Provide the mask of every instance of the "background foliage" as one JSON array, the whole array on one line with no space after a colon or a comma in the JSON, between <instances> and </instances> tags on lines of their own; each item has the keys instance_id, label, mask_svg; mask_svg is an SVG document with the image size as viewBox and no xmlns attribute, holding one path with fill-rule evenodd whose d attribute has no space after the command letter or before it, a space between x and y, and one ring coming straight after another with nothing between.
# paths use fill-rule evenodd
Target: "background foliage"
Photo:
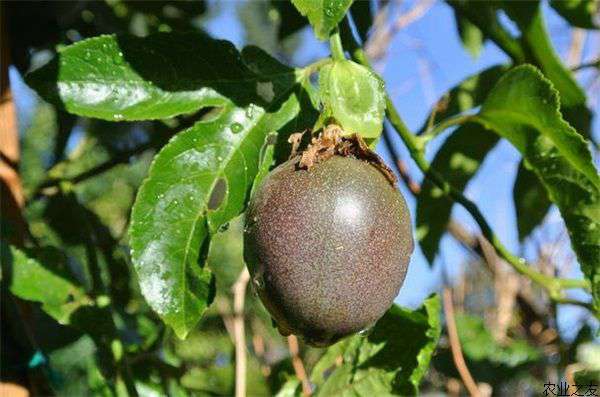
<instances>
[{"instance_id":1,"label":"background foliage","mask_svg":"<svg viewBox=\"0 0 600 397\"><path fill-rule=\"evenodd\" d=\"M250 396L315 394L325 396L403 395L439 391L458 394L465 380L452 356L452 340L439 296L435 293L410 309L395 304L369 332L350 337L327 349L315 349L281 337L250 287L242 292L244 307L236 308L243 271L242 244L243 212L252 189L267 172L289 156L288 135L335 120L348 132L358 132L391 163L416 201L415 234L424 257L444 274L444 282L433 290L452 289L460 346L481 393L540 393L545 382L581 383L598 379L597 317L600 312L600 182L593 120L597 111L598 60L582 65L567 65L556 52L544 13L552 9L572 27L574 48L583 31L597 35L598 1L502 2L449 1L434 5L452 10L456 32L466 51L476 59L490 42L505 54L503 61L465 78L436 101L419 131L409 131L392 102L391 90L377 74L383 61L402 55L386 53L393 35L428 11L430 2L304 0L235 2L235 7L249 44L241 48L208 33L207 27L224 7L218 2L188 1L2 2L3 99L9 63L13 79L22 80L38 94L29 124L18 131L21 151L18 177L25 203L12 207L15 190L8 178L2 184L2 382L19 383L38 395L233 395L236 391L236 349L247 351L246 390ZM466 190L496 146L511 143L521 160L512 192L520 252L510 252ZM331 41L331 56L294 66L290 60L313 38ZM442 241L449 234L470 253L462 273L447 266ZM568 337L557 328L559 310L584 307L576 336ZM547 219L560 212L563 254L548 254ZM469 229L456 220L456 202L464 208L479 227ZM581 274L572 279L559 262L570 255ZM583 86L575 73L592 68L592 83ZM242 341L235 343L240 321L247 329ZM499 163L494 178L505 178ZM3 150L3 166L13 163ZM420 184L412 175L426 175Z\"/></svg>"}]
</instances>

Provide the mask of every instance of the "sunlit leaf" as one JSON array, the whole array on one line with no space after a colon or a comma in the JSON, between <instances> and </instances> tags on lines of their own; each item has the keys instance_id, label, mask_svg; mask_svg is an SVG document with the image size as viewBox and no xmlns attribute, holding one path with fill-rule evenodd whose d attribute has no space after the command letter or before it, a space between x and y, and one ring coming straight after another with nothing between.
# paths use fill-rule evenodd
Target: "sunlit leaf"
<instances>
[{"instance_id":1,"label":"sunlit leaf","mask_svg":"<svg viewBox=\"0 0 600 397\"><path fill-rule=\"evenodd\" d=\"M348 9L352 5L352 0L291 0L302 15L306 16L313 27L315 34L319 39L323 40L327 39L330 33L342 19Z\"/></svg>"},{"instance_id":2,"label":"sunlit leaf","mask_svg":"<svg viewBox=\"0 0 600 397\"><path fill-rule=\"evenodd\" d=\"M240 55L232 44L226 41L213 39L198 33L160 33L143 38L109 35L84 40L66 47L60 51L57 58L42 68L28 75L27 82L45 99L58 105L75 114L109 120L142 120L166 118L195 111L203 107L220 105L226 97L242 108L252 103L264 106L271 102L273 93L295 81L294 74L286 70L273 71L274 75L268 73L258 74L254 62L258 59L253 55L261 50L249 47Z\"/></svg>"},{"instance_id":3,"label":"sunlit leaf","mask_svg":"<svg viewBox=\"0 0 600 397\"><path fill-rule=\"evenodd\" d=\"M260 150L268 134L281 128L296 116L299 110L298 100L293 92L295 79L286 79L286 73L294 76L294 71L279 64L257 50L249 60L256 69L272 76L278 73L284 81L292 81L283 90L276 82L270 83L271 107L264 108L252 103L245 108L238 107L234 103L221 101L222 110L216 119L200 122L180 133L161 150L153 162L148 177L140 189L133 208L130 233L133 262L138 274L142 292L149 304L180 337L184 337L200 318L214 294L210 271L203 266L210 237L245 208L248 194L258 169Z\"/></svg>"},{"instance_id":4,"label":"sunlit leaf","mask_svg":"<svg viewBox=\"0 0 600 397\"><path fill-rule=\"evenodd\" d=\"M10 283L8 287L11 293L22 299L41 303L45 312L62 324L69 324L73 313L82 306L93 304L76 280L70 275L65 263L65 258L56 250L48 248L38 252L39 260L29 256L22 251L12 246L8 247L2 242L2 278Z\"/></svg>"},{"instance_id":5,"label":"sunlit leaf","mask_svg":"<svg viewBox=\"0 0 600 397\"><path fill-rule=\"evenodd\" d=\"M542 182L551 201L557 205L566 224L573 247L586 278L590 280L596 305L600 308L600 178L592 160L587 143L562 117L559 111L559 99L558 94L549 81L536 69L528 64L513 69L504 76L490 93L479 113L474 119L508 140L520 151L528 165Z\"/></svg>"},{"instance_id":6,"label":"sunlit leaf","mask_svg":"<svg viewBox=\"0 0 600 397\"><path fill-rule=\"evenodd\" d=\"M560 95L560 110L566 121L574 127L576 131L586 138L590 137L591 112L586 105L586 97L585 93L576 80L572 73L561 61L553 46L545 25L540 1L530 1L528 2L504 2L503 7L509 16L515 21L522 33L522 41L527 57L527 61L537 66L552 83Z\"/></svg>"}]
</instances>

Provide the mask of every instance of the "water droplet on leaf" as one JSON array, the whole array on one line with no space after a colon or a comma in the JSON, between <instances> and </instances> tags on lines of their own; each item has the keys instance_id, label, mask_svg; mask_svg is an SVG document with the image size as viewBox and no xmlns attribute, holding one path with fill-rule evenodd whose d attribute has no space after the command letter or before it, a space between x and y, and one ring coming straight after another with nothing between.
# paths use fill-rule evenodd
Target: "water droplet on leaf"
<instances>
[{"instance_id":1,"label":"water droplet on leaf","mask_svg":"<svg viewBox=\"0 0 600 397\"><path fill-rule=\"evenodd\" d=\"M238 133L242 131L243 127L240 123L234 122L230 127L231 131L234 133Z\"/></svg>"},{"instance_id":2,"label":"water droplet on leaf","mask_svg":"<svg viewBox=\"0 0 600 397\"><path fill-rule=\"evenodd\" d=\"M113 62L118 65L122 64L123 62L122 54L120 51L119 53L113 56Z\"/></svg>"}]
</instances>

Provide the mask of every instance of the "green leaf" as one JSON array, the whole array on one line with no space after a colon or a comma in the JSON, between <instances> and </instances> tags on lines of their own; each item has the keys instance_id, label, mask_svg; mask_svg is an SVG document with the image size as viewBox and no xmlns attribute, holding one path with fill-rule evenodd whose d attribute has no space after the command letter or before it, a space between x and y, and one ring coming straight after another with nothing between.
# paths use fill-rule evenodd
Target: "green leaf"
<instances>
[{"instance_id":1,"label":"green leaf","mask_svg":"<svg viewBox=\"0 0 600 397\"><path fill-rule=\"evenodd\" d=\"M515 21L522 33L521 43L525 49L528 62L538 66L543 73L553 84L560 95L561 101L561 112L565 119L569 123L581 134L586 138L590 137L591 112L586 105L586 94L578 84L572 73L561 61L554 49L546 28L542 11L539 1L519 2L504 1L503 6L509 17Z\"/></svg>"},{"instance_id":2,"label":"green leaf","mask_svg":"<svg viewBox=\"0 0 600 397\"><path fill-rule=\"evenodd\" d=\"M24 252L12 246L8 247L2 241L2 280L10 283L8 287L11 293L22 299L41 303L45 312L62 324L69 324L73 313L81 307L92 304L80 285L70 276L65 263L65 258L56 250L49 248L44 249L38 253L40 260L30 257Z\"/></svg>"},{"instance_id":3,"label":"green leaf","mask_svg":"<svg viewBox=\"0 0 600 397\"><path fill-rule=\"evenodd\" d=\"M314 30L315 34L319 40L324 40L328 39L330 33L343 18L348 9L351 5L353 0L292 0L292 2L301 14L307 17Z\"/></svg>"},{"instance_id":4,"label":"green leaf","mask_svg":"<svg viewBox=\"0 0 600 397\"><path fill-rule=\"evenodd\" d=\"M599 27L598 23L594 19L598 14L600 3L596 0L551 0L550 4L554 10L560 14L568 23L574 26L586 29L598 29Z\"/></svg>"},{"instance_id":5,"label":"green leaf","mask_svg":"<svg viewBox=\"0 0 600 397\"><path fill-rule=\"evenodd\" d=\"M350 10L351 15L359 37L362 43L364 43L367 41L369 29L371 28L374 18L371 7L371 2L369 0L365 1L356 1L351 5Z\"/></svg>"},{"instance_id":6,"label":"green leaf","mask_svg":"<svg viewBox=\"0 0 600 397\"><path fill-rule=\"evenodd\" d=\"M467 123L456 129L444 143L441 149L437 152L432 164L432 169L443 174L448 182L459 191L463 191L468 183L476 173L489 151L494 148L498 140L498 136L488 131L480 125L475 123ZM451 215L451 211L454 203L434 184L426 177L417 201L416 228L418 241L425 256L431 264L438 252L440 240L446 230Z\"/></svg>"},{"instance_id":7,"label":"green leaf","mask_svg":"<svg viewBox=\"0 0 600 397\"><path fill-rule=\"evenodd\" d=\"M255 190L259 187L263 180L267 175L270 171L275 162L275 143L274 141L276 137L275 135L267 135L265 142L261 150L260 157L260 161L257 173L252 184L251 195L252 196Z\"/></svg>"},{"instance_id":8,"label":"green leaf","mask_svg":"<svg viewBox=\"0 0 600 397\"><path fill-rule=\"evenodd\" d=\"M595 304L600 309L600 178L593 162L587 143L561 116L559 109L559 97L552 85L537 69L529 65L522 65L508 72L490 93L479 113L473 119L510 141L521 153L524 159L542 182L552 202L557 205L568 229L572 245L585 275L591 282Z\"/></svg>"},{"instance_id":9,"label":"green leaf","mask_svg":"<svg viewBox=\"0 0 600 397\"><path fill-rule=\"evenodd\" d=\"M535 173L528 169L525 163L521 161L513 189L513 199L515 207L517 219L517 224L519 240L522 241L532 232L534 228L540 224L546 215L551 205L551 203L544 187L540 182Z\"/></svg>"},{"instance_id":10,"label":"green leaf","mask_svg":"<svg viewBox=\"0 0 600 397\"><path fill-rule=\"evenodd\" d=\"M490 150L496 145L498 138L495 134L489 132L477 124L469 123L455 130L447 139L436 155L432 163L432 168L446 177L454 187L462 191L474 175ZM417 201L416 227L418 240L422 250L427 259L432 263L438 251L440 240L445 232L450 219L453 202L446 197L429 179L425 179ZM450 91L429 117L434 122L439 122L446 118L466 111L480 105L489 91L508 68L502 65L498 65L487 69L464 80ZM422 127L421 131L427 130L427 122Z\"/></svg>"},{"instance_id":11,"label":"green leaf","mask_svg":"<svg viewBox=\"0 0 600 397\"><path fill-rule=\"evenodd\" d=\"M277 11L279 23L278 26L278 39L283 40L308 25L307 19L301 15L291 2L287 1L271 0L271 6Z\"/></svg>"},{"instance_id":12,"label":"green leaf","mask_svg":"<svg viewBox=\"0 0 600 397\"><path fill-rule=\"evenodd\" d=\"M132 212L130 234L133 262L138 274L142 293L150 305L182 339L202 316L214 293L210 271L203 265L211 235L244 210L250 189L258 169L260 149L268 133L280 129L299 113L298 99L293 92L296 80L287 78L286 73L294 76L294 71L279 64L258 50L254 50L252 58L246 57L254 66L256 71L271 76L279 75L281 79L292 82L283 88L277 81L270 82L273 105L267 109L253 103L242 109L231 102L220 101L223 108L217 119L198 123L174 137L155 157L148 176L139 191Z\"/></svg>"},{"instance_id":13,"label":"green leaf","mask_svg":"<svg viewBox=\"0 0 600 397\"><path fill-rule=\"evenodd\" d=\"M430 360L437 344L441 330L439 317L440 301L438 296L432 296L426 300L420 309L412 311L395 305L378 321L370 334L366 337L356 336L332 346L315 367L311 379L318 380L322 379L322 375L315 374L315 371L322 372L334 368L322 385L317 384L316 396L364 396L413 395L417 393L419 384L428 369ZM342 357L342 364L336 367L334 360L338 357Z\"/></svg>"},{"instance_id":14,"label":"green leaf","mask_svg":"<svg viewBox=\"0 0 600 397\"><path fill-rule=\"evenodd\" d=\"M460 38L464 48L468 51L473 58L478 58L482 47L483 46L484 36L480 29L465 18L455 11L455 18L458 31Z\"/></svg>"},{"instance_id":15,"label":"green leaf","mask_svg":"<svg viewBox=\"0 0 600 397\"><path fill-rule=\"evenodd\" d=\"M298 379L294 377L287 380L280 389L274 397L296 397L301 395L300 390L301 384Z\"/></svg>"},{"instance_id":16,"label":"green leaf","mask_svg":"<svg viewBox=\"0 0 600 397\"><path fill-rule=\"evenodd\" d=\"M326 122L328 118L333 118L344 130L348 134L358 134L367 139L375 139L381 135L385 110L385 96L382 81L369 69L350 60L341 61L334 61L322 67L319 76L319 83L323 108L321 119L322 123Z\"/></svg>"},{"instance_id":17,"label":"green leaf","mask_svg":"<svg viewBox=\"0 0 600 397\"><path fill-rule=\"evenodd\" d=\"M466 78L453 88L439 100L425 122L420 129L418 133L422 133L427 130L429 124L434 125L450 117L464 112L480 105L484 100L486 96L500 78L504 72L508 71L508 66L504 65L495 65L480 72Z\"/></svg>"},{"instance_id":18,"label":"green leaf","mask_svg":"<svg viewBox=\"0 0 600 397\"><path fill-rule=\"evenodd\" d=\"M511 338L502 343L498 342L485 326L482 318L463 314L457 314L456 319L458 334L467 365L473 376L479 382L485 382L493 385L495 390L502 383L515 377L521 371L526 370L540 361L543 355L539 349L529 344L526 340ZM434 365L437 370L448 376L454 377L459 376L450 351L447 349L439 351L434 360Z\"/></svg>"},{"instance_id":19,"label":"green leaf","mask_svg":"<svg viewBox=\"0 0 600 397\"><path fill-rule=\"evenodd\" d=\"M46 100L63 107L71 113L108 120L143 120L167 118L196 111L204 107L220 105L226 97L242 108L252 103L265 107L273 100L273 93L295 81L295 76L291 69L264 69L262 73L255 72L259 59L253 55L261 50L249 47L240 55L231 43L196 33L159 33L144 38L108 35L87 39L66 47L59 52L58 57L47 65L27 76L27 82Z\"/></svg>"},{"instance_id":20,"label":"green leaf","mask_svg":"<svg viewBox=\"0 0 600 397\"><path fill-rule=\"evenodd\" d=\"M510 344L502 345L495 341L492 335L485 326L481 318L472 316L460 314L456 316L457 328L462 348L464 353L470 360L477 361L487 360L493 363L505 365L511 367L533 362L542 357L541 352L523 340L512 340Z\"/></svg>"}]
</instances>

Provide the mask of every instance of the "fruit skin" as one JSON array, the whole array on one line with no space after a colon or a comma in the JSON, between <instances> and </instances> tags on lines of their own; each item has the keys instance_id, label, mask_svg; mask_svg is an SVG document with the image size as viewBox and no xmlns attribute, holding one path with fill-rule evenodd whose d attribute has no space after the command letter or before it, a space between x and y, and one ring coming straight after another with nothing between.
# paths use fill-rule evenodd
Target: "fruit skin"
<instances>
[{"instance_id":1,"label":"fruit skin","mask_svg":"<svg viewBox=\"0 0 600 397\"><path fill-rule=\"evenodd\" d=\"M377 168L366 161L336 155L313 166L310 170L299 169L297 157L277 167L267 176L250 201L246 217L244 255L253 279L253 286L276 322L281 333L285 335L292 333L303 336L307 343L317 346L327 346L343 337L365 329L374 324L392 304L404 280L413 244L409 212L401 194Z\"/></svg>"}]
</instances>

